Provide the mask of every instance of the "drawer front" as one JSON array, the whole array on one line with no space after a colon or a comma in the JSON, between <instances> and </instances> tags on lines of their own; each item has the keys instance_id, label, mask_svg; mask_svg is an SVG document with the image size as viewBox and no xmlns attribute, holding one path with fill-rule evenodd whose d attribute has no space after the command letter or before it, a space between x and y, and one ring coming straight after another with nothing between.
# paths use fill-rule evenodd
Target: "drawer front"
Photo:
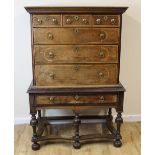
<instances>
[{"instance_id":1,"label":"drawer front","mask_svg":"<svg viewBox=\"0 0 155 155\"><path fill-rule=\"evenodd\" d=\"M98 45L35 45L34 48L35 64L44 64L63 63L108 63L117 63L118 61L118 46L116 45L106 45L102 46Z\"/></svg>"},{"instance_id":2,"label":"drawer front","mask_svg":"<svg viewBox=\"0 0 155 155\"><path fill-rule=\"evenodd\" d=\"M119 42L119 29L117 28L35 28L33 29L34 37L34 44L118 44Z\"/></svg>"},{"instance_id":3,"label":"drawer front","mask_svg":"<svg viewBox=\"0 0 155 155\"><path fill-rule=\"evenodd\" d=\"M91 24L91 15L64 15L63 18L63 26L90 26Z\"/></svg>"},{"instance_id":4,"label":"drawer front","mask_svg":"<svg viewBox=\"0 0 155 155\"><path fill-rule=\"evenodd\" d=\"M33 15L32 26L35 27L54 27L61 26L61 15Z\"/></svg>"},{"instance_id":5,"label":"drawer front","mask_svg":"<svg viewBox=\"0 0 155 155\"><path fill-rule=\"evenodd\" d=\"M80 65L77 64L73 65L36 65L35 68L35 77L36 85L41 86L67 86L86 85L97 85L97 84L101 85L112 84L116 84L117 82L117 77L118 73L117 64L106 64L100 65L102 64L90 65Z\"/></svg>"},{"instance_id":6,"label":"drawer front","mask_svg":"<svg viewBox=\"0 0 155 155\"><path fill-rule=\"evenodd\" d=\"M120 16L116 15L94 15L93 18L93 25L98 26L100 26L105 27L103 26L108 27L108 26L111 27L119 27L120 25Z\"/></svg>"},{"instance_id":7,"label":"drawer front","mask_svg":"<svg viewBox=\"0 0 155 155\"><path fill-rule=\"evenodd\" d=\"M114 103L114 105L117 101L117 95L105 95L89 96L82 96L76 95L74 96L37 96L37 104L40 105L56 105L63 104L67 105L72 104L74 105L79 104L92 104L90 103L99 104L103 104L104 106L104 103Z\"/></svg>"}]
</instances>

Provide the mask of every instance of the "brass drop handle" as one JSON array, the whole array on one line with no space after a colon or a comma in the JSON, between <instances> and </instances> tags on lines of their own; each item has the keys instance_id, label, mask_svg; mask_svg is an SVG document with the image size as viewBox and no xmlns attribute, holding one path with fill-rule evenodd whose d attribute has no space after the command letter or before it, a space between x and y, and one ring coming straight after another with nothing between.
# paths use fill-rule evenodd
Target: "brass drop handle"
<instances>
[{"instance_id":1,"label":"brass drop handle","mask_svg":"<svg viewBox=\"0 0 155 155\"><path fill-rule=\"evenodd\" d=\"M100 51L99 55L101 56L99 57L104 57L105 55L104 56L104 51Z\"/></svg>"},{"instance_id":2,"label":"brass drop handle","mask_svg":"<svg viewBox=\"0 0 155 155\"><path fill-rule=\"evenodd\" d=\"M49 56L50 58L54 58L54 56L55 56L53 52L49 52Z\"/></svg>"},{"instance_id":3,"label":"brass drop handle","mask_svg":"<svg viewBox=\"0 0 155 155\"><path fill-rule=\"evenodd\" d=\"M101 96L100 99L102 101L106 100L105 99L104 96Z\"/></svg>"},{"instance_id":4,"label":"brass drop handle","mask_svg":"<svg viewBox=\"0 0 155 155\"><path fill-rule=\"evenodd\" d=\"M78 95L74 95L76 96L74 97L76 101L79 100L79 96Z\"/></svg>"},{"instance_id":5,"label":"brass drop handle","mask_svg":"<svg viewBox=\"0 0 155 155\"><path fill-rule=\"evenodd\" d=\"M53 38L53 34L52 33L48 33L48 39L52 40Z\"/></svg>"},{"instance_id":6,"label":"brass drop handle","mask_svg":"<svg viewBox=\"0 0 155 155\"><path fill-rule=\"evenodd\" d=\"M57 19L55 18L53 18L52 21L54 24L57 24Z\"/></svg>"},{"instance_id":7,"label":"brass drop handle","mask_svg":"<svg viewBox=\"0 0 155 155\"><path fill-rule=\"evenodd\" d=\"M38 18L37 21L38 24L42 24L42 20Z\"/></svg>"},{"instance_id":8,"label":"brass drop handle","mask_svg":"<svg viewBox=\"0 0 155 155\"><path fill-rule=\"evenodd\" d=\"M99 19L96 19L96 23L99 24L101 23L101 19L97 18Z\"/></svg>"},{"instance_id":9,"label":"brass drop handle","mask_svg":"<svg viewBox=\"0 0 155 155\"><path fill-rule=\"evenodd\" d=\"M115 23L115 19L113 17L111 20L112 25L113 24Z\"/></svg>"},{"instance_id":10,"label":"brass drop handle","mask_svg":"<svg viewBox=\"0 0 155 155\"><path fill-rule=\"evenodd\" d=\"M102 32L100 35L100 37L102 40L105 39L106 35L105 32Z\"/></svg>"},{"instance_id":11,"label":"brass drop handle","mask_svg":"<svg viewBox=\"0 0 155 155\"><path fill-rule=\"evenodd\" d=\"M55 74L54 73L50 73L49 75L53 80L55 78Z\"/></svg>"},{"instance_id":12,"label":"brass drop handle","mask_svg":"<svg viewBox=\"0 0 155 155\"><path fill-rule=\"evenodd\" d=\"M85 24L87 24L88 20L87 22L87 19L82 19L82 22Z\"/></svg>"},{"instance_id":13,"label":"brass drop handle","mask_svg":"<svg viewBox=\"0 0 155 155\"><path fill-rule=\"evenodd\" d=\"M71 24L71 19L69 18L67 18L66 21L67 24Z\"/></svg>"},{"instance_id":14,"label":"brass drop handle","mask_svg":"<svg viewBox=\"0 0 155 155\"><path fill-rule=\"evenodd\" d=\"M53 96L48 99L53 102L54 102L55 98L55 96L54 98Z\"/></svg>"},{"instance_id":15,"label":"brass drop handle","mask_svg":"<svg viewBox=\"0 0 155 155\"><path fill-rule=\"evenodd\" d=\"M105 75L101 72L100 71L98 75L100 76L98 77L103 77Z\"/></svg>"}]
</instances>

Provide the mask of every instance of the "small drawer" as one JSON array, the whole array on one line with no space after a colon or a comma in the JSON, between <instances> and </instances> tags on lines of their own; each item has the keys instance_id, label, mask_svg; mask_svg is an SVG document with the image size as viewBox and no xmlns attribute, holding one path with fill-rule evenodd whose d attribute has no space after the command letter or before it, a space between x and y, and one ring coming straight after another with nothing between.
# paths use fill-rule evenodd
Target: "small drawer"
<instances>
[{"instance_id":1,"label":"small drawer","mask_svg":"<svg viewBox=\"0 0 155 155\"><path fill-rule=\"evenodd\" d=\"M95 104L102 104L100 105L107 103L115 103L113 104L117 103L117 95L104 95L88 96L82 96L76 95L74 96L37 96L37 104L40 105L63 105L61 104L70 105L81 105L90 104L88 105Z\"/></svg>"},{"instance_id":2,"label":"small drawer","mask_svg":"<svg viewBox=\"0 0 155 155\"><path fill-rule=\"evenodd\" d=\"M120 16L116 15L94 15L93 18L93 24L94 26L109 27L119 27L120 25Z\"/></svg>"},{"instance_id":3,"label":"small drawer","mask_svg":"<svg viewBox=\"0 0 155 155\"><path fill-rule=\"evenodd\" d=\"M61 26L61 15L33 15L32 26L35 27L57 27Z\"/></svg>"},{"instance_id":4,"label":"small drawer","mask_svg":"<svg viewBox=\"0 0 155 155\"><path fill-rule=\"evenodd\" d=\"M35 68L35 75L36 85L39 86L68 86L87 85L103 85L116 84L117 82L118 71L117 64L86 64L88 65L80 64L68 65L70 64L63 65L59 64L57 65L36 65Z\"/></svg>"},{"instance_id":5,"label":"small drawer","mask_svg":"<svg viewBox=\"0 0 155 155\"><path fill-rule=\"evenodd\" d=\"M89 15L64 15L63 18L63 26L87 26L91 25L91 16Z\"/></svg>"},{"instance_id":6,"label":"small drawer","mask_svg":"<svg viewBox=\"0 0 155 155\"><path fill-rule=\"evenodd\" d=\"M34 38L34 44L118 44L119 42L119 29L117 28L33 28Z\"/></svg>"},{"instance_id":7,"label":"small drawer","mask_svg":"<svg viewBox=\"0 0 155 155\"><path fill-rule=\"evenodd\" d=\"M64 63L118 63L118 46L116 45L102 45L104 46L98 45L34 45L34 51L33 49L35 60L35 64L45 64Z\"/></svg>"}]
</instances>

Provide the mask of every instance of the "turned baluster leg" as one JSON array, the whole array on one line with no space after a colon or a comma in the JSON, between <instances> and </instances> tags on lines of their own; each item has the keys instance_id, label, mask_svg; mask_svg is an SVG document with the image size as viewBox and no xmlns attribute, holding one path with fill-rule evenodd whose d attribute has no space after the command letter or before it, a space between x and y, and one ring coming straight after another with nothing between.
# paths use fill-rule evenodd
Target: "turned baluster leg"
<instances>
[{"instance_id":1,"label":"turned baluster leg","mask_svg":"<svg viewBox=\"0 0 155 155\"><path fill-rule=\"evenodd\" d=\"M38 122L36 118L35 113L32 113L34 114L30 114L32 115L30 123L31 127L32 125L33 130L32 143L33 141L32 148L33 150L37 150L41 147L40 146L37 142L37 134L36 130L37 124Z\"/></svg>"},{"instance_id":2,"label":"turned baluster leg","mask_svg":"<svg viewBox=\"0 0 155 155\"><path fill-rule=\"evenodd\" d=\"M122 117L121 112L118 112L117 116L115 120L115 121L117 124L117 130L116 137L114 141L114 146L116 147L120 147L122 144L121 140L121 136L120 131L121 123L123 123L123 121Z\"/></svg>"},{"instance_id":3,"label":"turned baluster leg","mask_svg":"<svg viewBox=\"0 0 155 155\"><path fill-rule=\"evenodd\" d=\"M112 113L112 108L109 108L108 115L110 123L111 121L112 123L113 118Z\"/></svg>"},{"instance_id":4,"label":"turned baluster leg","mask_svg":"<svg viewBox=\"0 0 155 155\"><path fill-rule=\"evenodd\" d=\"M79 126L81 122L80 117L79 119L79 114L75 112L74 127L75 125L75 136L72 138L74 139L73 146L75 149L79 149L81 146L80 141L79 130Z\"/></svg>"}]
</instances>

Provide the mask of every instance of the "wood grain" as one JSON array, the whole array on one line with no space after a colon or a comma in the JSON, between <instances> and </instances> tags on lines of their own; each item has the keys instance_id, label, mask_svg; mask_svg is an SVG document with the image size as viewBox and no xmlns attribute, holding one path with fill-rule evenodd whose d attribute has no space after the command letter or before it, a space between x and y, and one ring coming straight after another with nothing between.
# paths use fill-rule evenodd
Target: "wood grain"
<instances>
[{"instance_id":1,"label":"wood grain","mask_svg":"<svg viewBox=\"0 0 155 155\"><path fill-rule=\"evenodd\" d=\"M116 45L73 45L34 45L34 51L33 49L35 60L35 64L44 64L63 63L117 63L118 61L118 46Z\"/></svg>"},{"instance_id":2,"label":"wood grain","mask_svg":"<svg viewBox=\"0 0 155 155\"><path fill-rule=\"evenodd\" d=\"M63 143L65 144L58 143L54 143L46 145L46 143L44 143L44 144L39 151L32 151L31 148L31 140L32 130L30 126L28 125L16 125L15 128L14 132L15 136L14 141L15 151L15 155L67 155L102 155L106 154L111 155L129 155L133 154L134 155L140 155L141 153L140 143L141 130L140 123L133 122L135 123L124 123L121 128L123 140L123 144L121 148L116 148L110 143L104 143L106 142L100 143L95 143L83 145L80 150L77 150L73 149L71 144L69 143ZM100 132L100 126L96 126L90 125L86 124L88 125L81 126L81 134L86 134L91 133L93 130L95 133ZM73 127L69 126L60 126L56 128L54 125L55 129L56 130L60 131L57 133L65 136L69 136L72 135L73 131ZM48 128L45 132L49 132L50 128ZM51 130L52 134L53 133L57 131Z\"/></svg>"},{"instance_id":3,"label":"wood grain","mask_svg":"<svg viewBox=\"0 0 155 155\"><path fill-rule=\"evenodd\" d=\"M83 85L87 85L106 84L116 84L117 82L117 64L110 64L96 65L92 64L86 65L78 65L74 64L76 65L36 65L35 68L35 75L36 85L41 86L52 86L56 85L57 86Z\"/></svg>"},{"instance_id":4,"label":"wood grain","mask_svg":"<svg viewBox=\"0 0 155 155\"><path fill-rule=\"evenodd\" d=\"M33 28L34 40L34 44L118 44L119 42L119 29L117 28ZM51 36L53 37L49 38L49 35Z\"/></svg>"}]
</instances>

